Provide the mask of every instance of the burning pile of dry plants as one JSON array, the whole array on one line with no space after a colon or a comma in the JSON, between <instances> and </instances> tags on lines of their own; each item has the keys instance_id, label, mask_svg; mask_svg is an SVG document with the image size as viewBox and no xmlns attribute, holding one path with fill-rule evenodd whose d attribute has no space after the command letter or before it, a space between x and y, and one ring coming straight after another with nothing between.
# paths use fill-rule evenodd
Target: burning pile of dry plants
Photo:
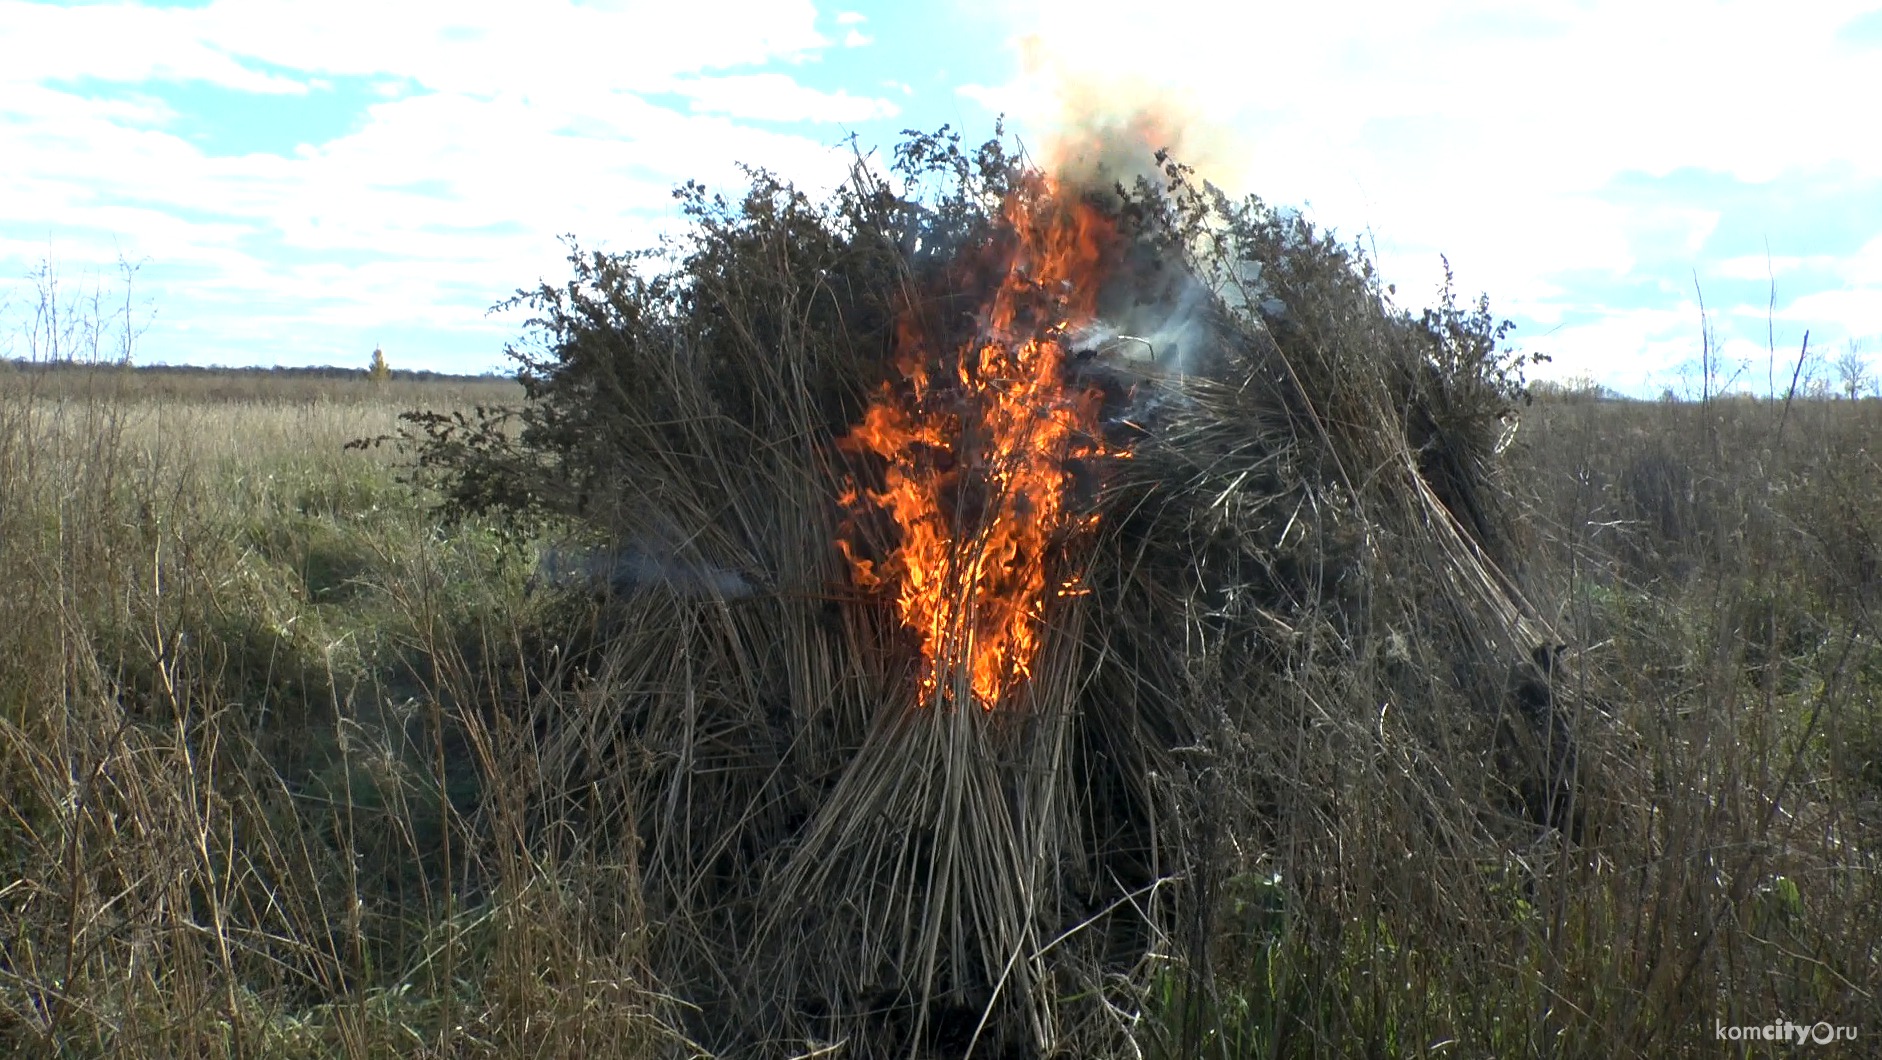
<instances>
[{"instance_id":1,"label":"burning pile of dry plants","mask_svg":"<svg viewBox=\"0 0 1882 1060\"><path fill-rule=\"evenodd\" d=\"M1072 187L992 144L970 153L945 132L905 142L885 176L859 162L849 183L821 204L760 172L739 202L683 188L691 236L647 255L573 255L574 280L524 295L537 345L513 350L530 395L515 429L433 419L415 440L458 508L575 515L616 543L602 632L516 713L540 768L539 817L613 834L639 868L651 974L687 1008L693 1040L721 1055L790 1055L841 1042L844 1055L1121 1055L1128 1039L1144 1052L1192 1056L1230 1048L1233 1020L1212 979L1220 963L1285 931L1303 960L1347 961L1381 901L1433 927L1481 915L1491 896L1479 862L1581 827L1601 764L1584 739L1579 760L1545 673L1552 633L1523 599L1492 455L1520 383L1486 305L1398 311L1364 259L1290 212L1225 197L1161 156L1128 186ZM1333 1032L1310 1013L1281 1021L1302 1044Z\"/></svg>"}]
</instances>

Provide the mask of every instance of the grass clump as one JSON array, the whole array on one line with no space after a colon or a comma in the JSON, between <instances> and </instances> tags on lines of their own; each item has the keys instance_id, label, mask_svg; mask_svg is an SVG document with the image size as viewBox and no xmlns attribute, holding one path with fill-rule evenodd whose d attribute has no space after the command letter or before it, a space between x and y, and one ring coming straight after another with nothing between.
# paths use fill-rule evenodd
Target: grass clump
<instances>
[{"instance_id":1,"label":"grass clump","mask_svg":"<svg viewBox=\"0 0 1882 1060\"><path fill-rule=\"evenodd\" d=\"M1566 873L1583 817L1613 818L1607 784L1641 765L1532 660L1554 625L1525 595L1522 544L1495 452L1520 395L1518 365L1484 303L1408 313L1394 307L1362 256L1288 213L1225 198L1167 162L1134 187L1055 189L1021 159L929 136L897 152L897 187L865 170L823 204L759 173L741 201L685 196L694 234L662 269L640 256L573 255L574 280L523 296L537 314L531 344L517 350L529 396L510 435L434 418L420 449L462 511L489 505L577 517L661 570L613 601L602 659L574 709L533 716L559 776L640 837L650 966L699 1010L688 1031L710 1049L808 1049L841 1040L861 1055L1108 1053L1167 1033L1175 1055L1226 1054L1258 1040L1283 1053L1353 1042L1391 1054L1467 1033L1486 1048L1562 1036L1568 1017L1530 1011L1536 992L1480 998L1470 984L1494 962L1535 966L1537 938L1509 925L1509 901L1485 879ZM1053 553L1053 576L1089 587L1046 611L1045 650L1019 701L990 712L920 706L915 658L886 598L857 589L837 540L881 558L894 533L856 525L837 498L886 471L839 444L875 395L907 385L915 358L940 380L975 339L1015 237L1014 202L1076 197L1120 232L1098 316L1135 335L1157 335L1181 373L1078 348L1065 382L1102 402L1107 443L1129 450L1084 498L1100 529L1087 546ZM1263 878L1291 913L1285 968L1315 1002L1271 1007L1219 930L1233 880ZM1484 925L1468 958L1451 946L1458 923Z\"/></svg>"}]
</instances>

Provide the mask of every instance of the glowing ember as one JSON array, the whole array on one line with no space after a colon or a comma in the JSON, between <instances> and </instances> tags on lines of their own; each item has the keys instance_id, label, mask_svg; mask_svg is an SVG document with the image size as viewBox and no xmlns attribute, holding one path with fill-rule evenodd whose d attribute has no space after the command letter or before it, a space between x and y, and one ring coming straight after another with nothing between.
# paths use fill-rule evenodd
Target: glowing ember
<instances>
[{"instance_id":1,"label":"glowing ember","mask_svg":"<svg viewBox=\"0 0 1882 1060\"><path fill-rule=\"evenodd\" d=\"M1100 392L1068 386L1064 338L1092 321L1106 255L1116 239L1113 223L1088 205L1064 199L1052 183L1040 177L1010 196L1002 214L1015 239L977 340L961 350L951 379L931 379L925 343L910 320L901 329L901 362L907 383L901 394L886 384L843 446L887 459L883 489L854 489L842 499L853 509L866 505L888 513L900 533L892 553L876 563L841 541L859 586L895 588L900 618L920 638L923 701L963 701L963 691L988 710L1033 673L1048 599L1077 592L1074 582L1054 581L1052 555L1096 524L1097 514L1078 510L1073 491L1093 459L1124 455L1104 443L1099 425Z\"/></svg>"}]
</instances>

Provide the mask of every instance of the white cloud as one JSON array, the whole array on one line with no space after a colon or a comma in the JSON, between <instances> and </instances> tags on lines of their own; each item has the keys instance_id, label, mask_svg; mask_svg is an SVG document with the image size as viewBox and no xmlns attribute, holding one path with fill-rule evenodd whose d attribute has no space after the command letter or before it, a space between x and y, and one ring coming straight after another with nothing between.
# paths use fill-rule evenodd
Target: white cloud
<instances>
[{"instance_id":1,"label":"white cloud","mask_svg":"<svg viewBox=\"0 0 1882 1060\"><path fill-rule=\"evenodd\" d=\"M850 29L843 39L844 46L848 48L864 47L874 42L874 38L870 37L855 29Z\"/></svg>"},{"instance_id":2,"label":"white cloud","mask_svg":"<svg viewBox=\"0 0 1882 1060\"><path fill-rule=\"evenodd\" d=\"M319 360L335 356L336 336L425 326L461 350L466 335L494 354L513 326L484 320L481 309L537 277L564 273L558 233L575 232L624 250L647 245L673 222L670 189L685 178L730 187L743 181L734 164L747 161L821 189L843 178L849 159L835 137L753 128L742 121L860 122L897 112L889 101L811 90L782 73L719 73L775 62L793 63L829 46L807 1L710 0L700 3L542 4L527 11L486 1L381 5L348 0L316 6L279 0L221 0L197 10L155 10L125 5L65 9L0 0L0 159L0 230L47 233L47 240L0 237L0 263L17 275L50 252L69 269L107 269L119 254L150 261L138 280L165 309L145 342L162 356L212 360ZM196 82L243 92L296 93L336 78L363 78L374 97L350 133L282 155L213 156L172 129L179 116L160 100L136 94L148 82ZM123 84L130 99L88 96L85 79ZM685 111L648 102L657 92L682 95Z\"/></svg>"},{"instance_id":3,"label":"white cloud","mask_svg":"<svg viewBox=\"0 0 1882 1060\"><path fill-rule=\"evenodd\" d=\"M1848 283L1871 286L1882 286L1882 233L1879 233L1849 258L1844 268L1843 274Z\"/></svg>"},{"instance_id":4,"label":"white cloud","mask_svg":"<svg viewBox=\"0 0 1882 1060\"><path fill-rule=\"evenodd\" d=\"M1806 267L1824 267L1835 259L1820 256L1808 258L1796 255L1751 256L1745 255L1721 260L1713 265L1712 272L1723 278L1745 280L1771 280L1797 271Z\"/></svg>"},{"instance_id":5,"label":"white cloud","mask_svg":"<svg viewBox=\"0 0 1882 1060\"><path fill-rule=\"evenodd\" d=\"M855 11L842 11L835 16L835 21L838 25L847 26L859 25L867 21L867 16Z\"/></svg>"},{"instance_id":6,"label":"white cloud","mask_svg":"<svg viewBox=\"0 0 1882 1060\"><path fill-rule=\"evenodd\" d=\"M1549 333L1545 344L1554 360L1532 373L1535 377L1559 379L1590 376L1631 392L1646 393L1671 382L1683 365L1695 359L1702 346L1698 306L1689 301L1665 308L1606 311L1590 321L1562 327Z\"/></svg>"},{"instance_id":7,"label":"white cloud","mask_svg":"<svg viewBox=\"0 0 1882 1060\"><path fill-rule=\"evenodd\" d=\"M417 0L393 5L357 0L333 0L317 5L288 0L219 0L199 9L158 9L129 4L58 7L15 0L0 0L0 68L9 80L27 82L84 77L131 83L153 79L198 80L247 91L301 91L300 81L255 68L266 65L307 74L405 76L429 88L477 93L525 83L548 94L652 88L680 73L762 63L783 56L801 56L829 44L814 28L816 12L808 0L701 0L681 6L660 0L640 0L601 8L551 1L523 9L490 0Z\"/></svg>"},{"instance_id":8,"label":"white cloud","mask_svg":"<svg viewBox=\"0 0 1882 1060\"><path fill-rule=\"evenodd\" d=\"M1779 319L1805 324L1817 321L1834 320L1840 323L1846 336L1857 336L1882 334L1882 286L1851 287L1815 292L1799 296L1776 314Z\"/></svg>"},{"instance_id":9,"label":"white cloud","mask_svg":"<svg viewBox=\"0 0 1882 1060\"><path fill-rule=\"evenodd\" d=\"M746 75L728 75L676 82L674 90L691 99L695 110L741 118L782 122L856 122L896 116L900 109L887 100L857 97L845 92L827 93L807 88L778 72Z\"/></svg>"},{"instance_id":10,"label":"white cloud","mask_svg":"<svg viewBox=\"0 0 1882 1060\"><path fill-rule=\"evenodd\" d=\"M302 93L307 86L291 78L253 69L218 47L213 36L213 10L160 10L125 4L72 7L4 0L0 4L0 84L31 84L53 79L93 78L130 84L155 79L201 81L240 91L267 93Z\"/></svg>"},{"instance_id":11,"label":"white cloud","mask_svg":"<svg viewBox=\"0 0 1882 1060\"><path fill-rule=\"evenodd\" d=\"M0 154L40 159L41 175L29 181L0 176L0 213L15 219L58 218L55 253L65 259L109 263L121 252L158 263L151 280L194 266L200 278L172 285L163 300L273 304L285 320L297 304L310 322L395 322L480 331L482 308L519 285L563 271L556 233L575 232L625 248L650 245L671 209L670 187L690 177L729 187L741 180L732 163L752 158L780 173L824 188L841 179L848 157L818 141L746 127L721 117L689 117L628 97L584 115L529 109L511 96L490 101L432 93L375 105L363 129L289 159L266 155L212 159L169 134L105 125L90 142L63 142L0 126ZM342 268L293 262L306 254L367 261ZM289 252L260 256L248 249L258 241L277 243ZM38 260L47 246L18 247L17 261ZM292 347L300 328L275 331L278 342ZM96 168L100 155L115 160L107 169ZM398 269L399 283L387 282L387 269ZM586 121L589 134L567 131Z\"/></svg>"}]
</instances>

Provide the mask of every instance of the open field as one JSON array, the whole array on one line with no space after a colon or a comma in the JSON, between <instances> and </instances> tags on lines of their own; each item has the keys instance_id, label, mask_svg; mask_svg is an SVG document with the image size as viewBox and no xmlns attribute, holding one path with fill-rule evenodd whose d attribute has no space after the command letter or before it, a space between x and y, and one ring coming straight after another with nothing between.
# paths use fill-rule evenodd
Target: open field
<instances>
[{"instance_id":1,"label":"open field","mask_svg":"<svg viewBox=\"0 0 1882 1060\"><path fill-rule=\"evenodd\" d=\"M648 976L633 838L593 824L580 805L545 800L527 715L514 708L568 688L569 656L598 620L590 597L532 584L538 547L491 523L440 523L389 447L349 451L345 442L392 431L399 411L515 400L512 384L343 380L153 384L129 373L53 377L0 371L0 780L0 1051L53 1056L683 1056L684 988ZM1392 806L1350 834L1413 867L1393 877L1327 879L1275 852L1275 875L1234 880L1220 897L1221 958L1205 1014L1209 1055L1558 1055L1723 1055L1714 1028L1788 1021L1856 1027L1855 1056L1882 1037L1882 630L1882 401L1638 403L1553 400L1530 407L1500 470L1525 512L1520 578L1533 599L1552 601L1569 647L1561 671L1585 745L1629 765L1588 801L1589 831L1578 845L1551 833L1460 871L1441 850L1393 850ZM1339 929L1340 952L1306 948L1310 888L1333 889L1374 916ZM1425 864L1430 880L1482 882L1444 934L1409 910ZM1195 1019L1175 986L1141 1003L1145 1021Z\"/></svg>"},{"instance_id":2,"label":"open field","mask_svg":"<svg viewBox=\"0 0 1882 1060\"><path fill-rule=\"evenodd\" d=\"M514 386L448 383L423 387L293 381L278 394L237 379L235 392L153 393L145 380L107 370L88 384L15 375L0 399L0 580L0 658L0 865L0 1051L96 1056L399 1055L521 1051L525 1041L555 1042L565 1055L633 1055L647 1033L629 926L615 923L632 891L619 866L583 862L567 876L541 853L460 844L489 827L480 807L503 764L464 744L486 674L472 670L503 655L535 606L523 597L527 560L478 526L443 531L378 451L344 451L347 441L388 432L402 408L514 397ZM590 886L610 894L605 911L580 898Z\"/></svg>"}]
</instances>

